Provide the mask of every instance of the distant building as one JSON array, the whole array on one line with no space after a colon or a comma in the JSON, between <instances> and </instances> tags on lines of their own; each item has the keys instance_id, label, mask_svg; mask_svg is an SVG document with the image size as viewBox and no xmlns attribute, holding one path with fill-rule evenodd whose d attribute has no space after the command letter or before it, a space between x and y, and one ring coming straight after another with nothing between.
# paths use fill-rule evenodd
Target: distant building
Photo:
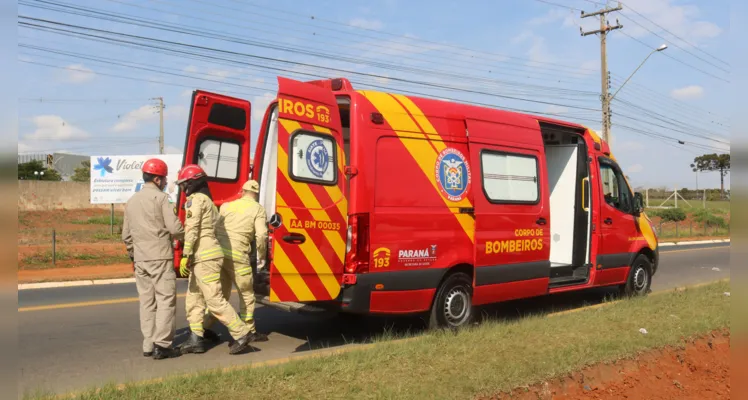
<instances>
[{"instance_id":1,"label":"distant building","mask_svg":"<svg viewBox=\"0 0 748 400\"><path fill-rule=\"evenodd\" d=\"M90 156L84 155L79 155L64 153L54 153L50 154L38 153L30 153L26 154L18 154L18 164L24 163L37 160L46 165L51 161L49 167L55 169L61 176L64 181L69 181L74 173L75 169L80 167L83 161L90 161ZM51 160L49 158L51 155Z\"/></svg>"}]
</instances>

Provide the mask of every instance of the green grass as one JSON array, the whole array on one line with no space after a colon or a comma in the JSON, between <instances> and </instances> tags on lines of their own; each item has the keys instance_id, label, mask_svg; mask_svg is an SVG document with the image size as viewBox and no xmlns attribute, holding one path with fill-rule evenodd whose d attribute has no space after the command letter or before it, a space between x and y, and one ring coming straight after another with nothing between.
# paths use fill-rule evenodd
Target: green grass
<instances>
[{"instance_id":1,"label":"green grass","mask_svg":"<svg viewBox=\"0 0 748 400\"><path fill-rule=\"evenodd\" d=\"M71 253L65 250L61 249L56 252L56 261L68 261L72 260L81 261L75 265L78 266L97 264L105 265L130 262L129 258L126 254L113 256L114 255L82 253ZM41 269L54 268L53 261L53 255L51 250L47 250L24 258L20 264L20 269Z\"/></svg>"},{"instance_id":2,"label":"green grass","mask_svg":"<svg viewBox=\"0 0 748 400\"><path fill-rule=\"evenodd\" d=\"M167 378L163 382L129 385L120 390L112 385L75 395L80 399L271 399L330 399L334 398L463 399L495 394L572 372L590 364L615 360L631 356L637 352L669 345L683 345L683 339L730 327L730 298L722 294L730 290L730 282L720 282L706 286L623 301L603 307L548 318L540 315L508 322L494 321L456 333L432 332L408 341L379 342L376 347L334 355L297 360L277 366L204 372L190 376ZM649 334L641 335L639 328L646 328Z\"/></svg>"},{"instance_id":3,"label":"green grass","mask_svg":"<svg viewBox=\"0 0 748 400\"><path fill-rule=\"evenodd\" d=\"M71 221L72 223L77 224L86 224L107 225L111 225L111 216L101 216L89 217L88 219L82 220ZM122 225L123 221L123 215L114 215L114 225Z\"/></svg>"}]
</instances>

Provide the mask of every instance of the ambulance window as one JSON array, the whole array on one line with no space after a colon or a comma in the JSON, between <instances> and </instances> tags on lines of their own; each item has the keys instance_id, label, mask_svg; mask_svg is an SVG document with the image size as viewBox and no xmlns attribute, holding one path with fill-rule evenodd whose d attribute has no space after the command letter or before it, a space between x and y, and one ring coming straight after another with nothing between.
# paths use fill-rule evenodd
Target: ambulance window
<instances>
[{"instance_id":1,"label":"ambulance window","mask_svg":"<svg viewBox=\"0 0 748 400\"><path fill-rule=\"evenodd\" d=\"M244 130L246 125L246 113L244 109L219 103L214 103L211 107L207 122L238 130Z\"/></svg>"},{"instance_id":2,"label":"ambulance window","mask_svg":"<svg viewBox=\"0 0 748 400\"><path fill-rule=\"evenodd\" d=\"M213 139L206 139L200 143L197 158L197 164L203 168L209 178L214 178L220 180L236 180L239 172L239 154L240 148L239 144L232 142Z\"/></svg>"},{"instance_id":3,"label":"ambulance window","mask_svg":"<svg viewBox=\"0 0 748 400\"><path fill-rule=\"evenodd\" d=\"M491 203L504 203L533 204L539 201L538 161L536 157L527 155L493 152L484 150L481 154L482 177L484 193Z\"/></svg>"},{"instance_id":4,"label":"ambulance window","mask_svg":"<svg viewBox=\"0 0 748 400\"><path fill-rule=\"evenodd\" d=\"M337 158L335 141L332 136L313 132L303 131L299 130L291 135L290 144L289 164L290 176L297 181L333 185L337 183Z\"/></svg>"},{"instance_id":5,"label":"ambulance window","mask_svg":"<svg viewBox=\"0 0 748 400\"><path fill-rule=\"evenodd\" d=\"M601 162L600 166L601 174L601 184L603 188L603 194L605 202L609 205L623 212L629 213L631 209L632 196L627 184L621 171L617 168L610 164ZM608 182L604 181L607 178Z\"/></svg>"}]
</instances>

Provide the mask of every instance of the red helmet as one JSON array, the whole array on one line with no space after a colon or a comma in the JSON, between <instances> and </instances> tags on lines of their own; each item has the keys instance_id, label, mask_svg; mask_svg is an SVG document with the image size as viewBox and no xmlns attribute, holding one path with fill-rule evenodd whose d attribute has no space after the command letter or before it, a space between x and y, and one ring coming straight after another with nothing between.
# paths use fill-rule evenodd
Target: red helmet
<instances>
[{"instance_id":1,"label":"red helmet","mask_svg":"<svg viewBox=\"0 0 748 400\"><path fill-rule=\"evenodd\" d=\"M189 180L196 179L206 176L205 171L199 166L195 164L187 164L179 171L176 184L180 184Z\"/></svg>"},{"instance_id":2,"label":"red helmet","mask_svg":"<svg viewBox=\"0 0 748 400\"><path fill-rule=\"evenodd\" d=\"M163 161L157 158L153 158L148 160L144 163L142 168L142 172L158 176L168 176L168 169L167 164Z\"/></svg>"}]
</instances>

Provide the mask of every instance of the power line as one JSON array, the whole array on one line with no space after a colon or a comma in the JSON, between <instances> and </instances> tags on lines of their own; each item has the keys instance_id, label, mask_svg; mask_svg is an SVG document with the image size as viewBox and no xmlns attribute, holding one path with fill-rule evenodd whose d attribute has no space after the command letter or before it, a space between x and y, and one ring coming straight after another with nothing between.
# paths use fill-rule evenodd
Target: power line
<instances>
[{"instance_id":1,"label":"power line","mask_svg":"<svg viewBox=\"0 0 748 400\"><path fill-rule=\"evenodd\" d=\"M551 5L562 8L568 9L574 11L581 11L581 9L573 7L566 5L560 4L545 0L535 0L535 1L546 4Z\"/></svg>"},{"instance_id":2,"label":"power line","mask_svg":"<svg viewBox=\"0 0 748 400\"><path fill-rule=\"evenodd\" d=\"M339 73L352 75L391 80L398 82L413 83L438 89L455 90L460 90L466 92L494 97L540 104L562 106L578 109L587 110L595 110L588 107L582 107L540 100L536 100L481 91L462 88L425 81L416 81L402 78L385 76L381 75L330 67L322 67L312 64L244 53L174 41L170 41L136 35L132 35L108 30L104 30L42 19L35 18L19 15L19 19L32 20L32 21L78 29L150 42L172 45L206 51L223 53L266 61L271 61L305 67L316 68L321 68ZM33 24L19 21L20 26L38 27L50 29L56 29L67 32L73 32L62 29L46 27L42 25ZM98 37L95 34L90 36Z\"/></svg>"},{"instance_id":3,"label":"power line","mask_svg":"<svg viewBox=\"0 0 748 400\"><path fill-rule=\"evenodd\" d=\"M728 74L730 71L722 67L707 60L683 47L672 41L653 31L647 27L635 20L619 12L624 18L632 22L646 30L652 34L663 40L670 42L670 44L682 50L688 54Z\"/></svg>"},{"instance_id":4,"label":"power line","mask_svg":"<svg viewBox=\"0 0 748 400\"><path fill-rule=\"evenodd\" d=\"M730 83L730 81L706 71L698 67L692 65L684 61L674 57L664 52L663 51L662 55L671 59L679 63L702 73L709 76L727 83ZM641 44L651 50L653 49L653 47L642 41L622 31L621 33L633 40Z\"/></svg>"},{"instance_id":5,"label":"power line","mask_svg":"<svg viewBox=\"0 0 748 400\"><path fill-rule=\"evenodd\" d=\"M626 5L628 10L630 10L642 18L658 27L667 33L689 45L705 54L722 63L729 66L729 63L711 54L700 48L696 45L680 37L674 33L653 21L645 16L634 9L630 5Z\"/></svg>"}]
</instances>

